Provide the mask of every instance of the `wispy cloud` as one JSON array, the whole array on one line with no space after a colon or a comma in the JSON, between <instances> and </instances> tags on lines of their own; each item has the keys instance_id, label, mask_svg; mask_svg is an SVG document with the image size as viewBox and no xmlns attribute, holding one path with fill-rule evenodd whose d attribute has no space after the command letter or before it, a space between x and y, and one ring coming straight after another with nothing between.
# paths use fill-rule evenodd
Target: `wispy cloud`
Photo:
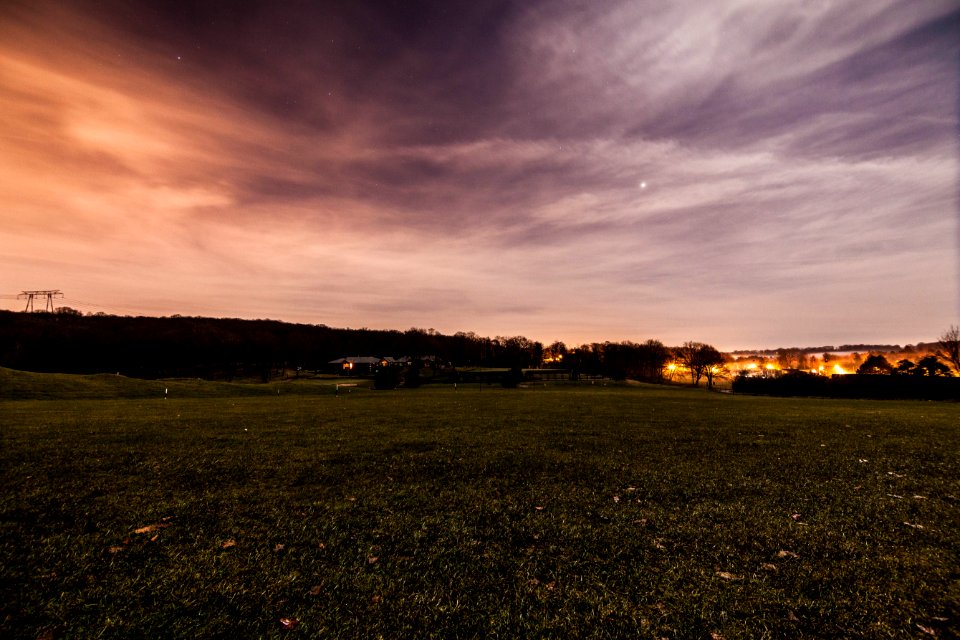
<instances>
[{"instance_id":1,"label":"wispy cloud","mask_svg":"<svg viewBox=\"0 0 960 640\"><path fill-rule=\"evenodd\" d=\"M217 14L202 4L191 14L153 12L142 22L134 9L11 5L0 21L0 166L1 286L9 291L52 285L78 297L145 312L274 317L344 326L421 326L572 341L657 337L669 342L696 337L726 346L854 340L928 339L956 316L956 90L959 12L948 2L757 3L730 2L503 4L376 10L246 4Z\"/></svg>"}]
</instances>

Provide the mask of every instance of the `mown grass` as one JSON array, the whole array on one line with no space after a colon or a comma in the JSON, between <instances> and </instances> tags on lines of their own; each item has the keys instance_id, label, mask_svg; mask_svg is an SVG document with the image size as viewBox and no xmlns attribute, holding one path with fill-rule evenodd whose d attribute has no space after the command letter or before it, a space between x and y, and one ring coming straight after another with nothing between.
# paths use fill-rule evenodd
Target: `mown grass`
<instances>
[{"instance_id":1,"label":"mown grass","mask_svg":"<svg viewBox=\"0 0 960 640\"><path fill-rule=\"evenodd\" d=\"M0 506L0 634L4 637L515 637L788 638L811 637L950 637L960 630L960 437L960 405L942 403L837 401L759 398L644 386L569 386L511 390L462 386L385 392L311 393L231 397L0 401L0 473L5 489Z\"/></svg>"}]
</instances>

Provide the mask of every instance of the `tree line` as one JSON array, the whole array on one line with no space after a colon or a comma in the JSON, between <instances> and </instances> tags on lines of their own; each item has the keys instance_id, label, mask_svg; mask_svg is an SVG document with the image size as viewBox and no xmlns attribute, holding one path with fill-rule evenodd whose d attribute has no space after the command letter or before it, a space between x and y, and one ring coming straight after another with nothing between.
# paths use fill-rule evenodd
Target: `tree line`
<instances>
[{"instance_id":1,"label":"tree line","mask_svg":"<svg viewBox=\"0 0 960 640\"><path fill-rule=\"evenodd\" d=\"M811 396L849 398L960 400L960 379L954 376L954 372L960 373L960 327L952 326L933 345L933 350L915 361L904 357L892 364L883 353L871 353L861 362L854 375L821 376L795 369L783 376L755 378L739 375L732 385L733 392L780 396Z\"/></svg>"},{"instance_id":2,"label":"tree line","mask_svg":"<svg viewBox=\"0 0 960 640\"><path fill-rule=\"evenodd\" d=\"M484 337L468 331L445 335L432 329L387 330L334 328L320 324L299 324L268 320L192 317L138 317L97 314L85 316L67 308L55 313L31 313L0 311L0 366L37 372L89 373L114 372L135 377L195 377L224 380L258 378L266 381L289 370L323 371L331 361L348 356L399 356L450 363L458 367L521 369L544 367L562 370L575 379L583 375L659 382L675 375L687 376L691 384L713 386L717 378L729 375L726 365L728 358L711 345L690 340L677 347L668 347L658 340L587 343L572 348L559 341L546 346L523 336ZM923 376L950 375L949 365L960 372L960 329L952 327L940 337L938 358L888 363L882 355L873 354L863 363L862 372Z\"/></svg>"},{"instance_id":3,"label":"tree line","mask_svg":"<svg viewBox=\"0 0 960 640\"><path fill-rule=\"evenodd\" d=\"M668 363L674 360L690 372L690 381L696 384L703 378L712 384L725 360L718 350L704 343L690 342L672 349L657 340L591 343L569 348L559 341L546 346L523 336L482 337L471 331L445 335L432 329L414 328L405 330L350 329L267 320L191 317L138 317L97 314L85 316L68 308L55 313L29 313L0 311L0 367L43 372L84 373L116 372L135 377L196 377L227 380L255 377L266 380L287 370L323 370L330 361L349 356L366 355L437 359L461 367L524 369L544 366L564 370L575 378L585 375L663 381Z\"/></svg>"},{"instance_id":4,"label":"tree line","mask_svg":"<svg viewBox=\"0 0 960 640\"><path fill-rule=\"evenodd\" d=\"M324 325L297 324L270 320L219 319L199 317L136 317L99 314L85 316L69 311L57 313L31 313L0 311L0 366L30 371L74 373L116 372L135 377L199 377L211 379L230 379L255 376L267 379L285 369L323 370L332 359L361 355L401 355L415 358L433 356L468 365L498 367L538 365L543 346L522 336L487 338L471 333L441 334L431 329L387 330L334 328Z\"/></svg>"}]
</instances>

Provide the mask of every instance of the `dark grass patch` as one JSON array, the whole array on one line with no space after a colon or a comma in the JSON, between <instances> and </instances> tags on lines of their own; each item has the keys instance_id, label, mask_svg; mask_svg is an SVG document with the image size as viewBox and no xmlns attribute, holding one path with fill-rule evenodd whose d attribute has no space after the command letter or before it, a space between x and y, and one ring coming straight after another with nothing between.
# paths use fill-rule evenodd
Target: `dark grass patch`
<instances>
[{"instance_id":1,"label":"dark grass patch","mask_svg":"<svg viewBox=\"0 0 960 640\"><path fill-rule=\"evenodd\" d=\"M72 637L655 637L923 637L927 628L945 638L958 631L959 407L951 404L750 398L653 387L595 387L523 390L426 388L388 392L181 399L19 401L0 403L0 476L6 488L0 506L0 634L33 639L46 631Z\"/></svg>"}]
</instances>

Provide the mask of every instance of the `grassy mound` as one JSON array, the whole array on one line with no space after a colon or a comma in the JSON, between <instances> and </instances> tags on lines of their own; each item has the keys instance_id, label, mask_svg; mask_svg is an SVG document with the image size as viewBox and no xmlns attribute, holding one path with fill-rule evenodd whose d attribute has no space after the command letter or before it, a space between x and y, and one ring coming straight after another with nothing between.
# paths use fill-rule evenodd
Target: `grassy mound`
<instances>
[{"instance_id":1,"label":"grassy mound","mask_svg":"<svg viewBox=\"0 0 960 640\"><path fill-rule=\"evenodd\" d=\"M113 374L98 374L86 375L24 372L0 367L0 400L91 399L122 399L173 398L216 398L269 395L334 393L336 385L341 381L337 379L295 380L282 381L266 384L252 384L217 382L194 379L145 380ZM360 381L360 388L367 386L365 381Z\"/></svg>"}]
</instances>

